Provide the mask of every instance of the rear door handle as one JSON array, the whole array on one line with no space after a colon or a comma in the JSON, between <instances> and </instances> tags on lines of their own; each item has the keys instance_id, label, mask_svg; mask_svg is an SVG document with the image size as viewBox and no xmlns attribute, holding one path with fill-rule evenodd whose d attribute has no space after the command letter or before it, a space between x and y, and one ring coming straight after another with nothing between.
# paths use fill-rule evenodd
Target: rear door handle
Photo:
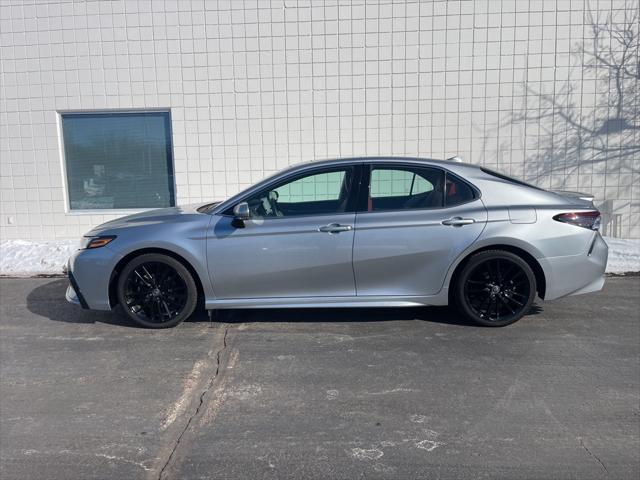
<instances>
[{"instance_id":1,"label":"rear door handle","mask_svg":"<svg viewBox=\"0 0 640 480\"><path fill-rule=\"evenodd\" d=\"M475 223L475 220L470 218L454 217L443 221L442 222L443 225L454 226L460 226L467 225Z\"/></svg>"},{"instance_id":2,"label":"rear door handle","mask_svg":"<svg viewBox=\"0 0 640 480\"><path fill-rule=\"evenodd\" d=\"M342 225L337 223L333 223L331 224L319 227L318 230L319 232L332 233L336 233L341 232L353 230L351 229L354 228L350 225Z\"/></svg>"}]
</instances>

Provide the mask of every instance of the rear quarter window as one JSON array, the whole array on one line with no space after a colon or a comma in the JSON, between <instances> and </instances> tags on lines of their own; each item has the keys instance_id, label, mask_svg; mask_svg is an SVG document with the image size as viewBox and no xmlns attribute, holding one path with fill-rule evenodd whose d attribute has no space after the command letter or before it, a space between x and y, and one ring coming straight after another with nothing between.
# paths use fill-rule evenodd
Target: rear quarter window
<instances>
[{"instance_id":1,"label":"rear quarter window","mask_svg":"<svg viewBox=\"0 0 640 480\"><path fill-rule=\"evenodd\" d=\"M467 183L451 173L447 172L446 176L444 201L445 207L450 207L470 202L477 198L476 191Z\"/></svg>"}]
</instances>

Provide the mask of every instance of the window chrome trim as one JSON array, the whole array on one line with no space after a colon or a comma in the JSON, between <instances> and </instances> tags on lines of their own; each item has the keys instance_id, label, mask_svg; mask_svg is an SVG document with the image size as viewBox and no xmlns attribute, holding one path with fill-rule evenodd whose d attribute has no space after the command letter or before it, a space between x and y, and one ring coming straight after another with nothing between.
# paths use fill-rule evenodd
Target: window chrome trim
<instances>
[{"instance_id":1,"label":"window chrome trim","mask_svg":"<svg viewBox=\"0 0 640 480\"><path fill-rule=\"evenodd\" d=\"M278 181L285 176L335 166L360 166L364 175L366 167L372 165L409 166L419 166L440 169L457 177L470 186L477 194L477 199L482 198L482 193L478 187L470 181L453 172L443 164L442 160L412 157L379 156L381 157L360 157L328 160L317 166L316 162L305 164L292 165L288 167L288 174L282 171L273 173L257 183L250 186L213 206L204 213L212 215L220 215L228 208L243 200L256 191ZM361 194L356 202L366 198ZM356 207L356 213L363 212ZM361 186L360 193L365 187ZM464 164L457 164L457 166L464 166ZM362 174L360 181L364 179Z\"/></svg>"}]
</instances>

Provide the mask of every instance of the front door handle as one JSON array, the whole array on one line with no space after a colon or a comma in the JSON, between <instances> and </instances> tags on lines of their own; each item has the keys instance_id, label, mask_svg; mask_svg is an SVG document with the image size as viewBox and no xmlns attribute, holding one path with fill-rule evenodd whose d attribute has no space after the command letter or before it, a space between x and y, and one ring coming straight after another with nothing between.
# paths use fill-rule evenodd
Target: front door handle
<instances>
[{"instance_id":1,"label":"front door handle","mask_svg":"<svg viewBox=\"0 0 640 480\"><path fill-rule=\"evenodd\" d=\"M467 225L475 223L475 220L470 218L454 217L443 221L442 222L443 225L454 226L460 226Z\"/></svg>"},{"instance_id":2,"label":"front door handle","mask_svg":"<svg viewBox=\"0 0 640 480\"><path fill-rule=\"evenodd\" d=\"M350 225L342 225L337 223L333 223L331 224L319 227L318 230L320 232L331 233L335 233L352 230L353 227Z\"/></svg>"}]
</instances>

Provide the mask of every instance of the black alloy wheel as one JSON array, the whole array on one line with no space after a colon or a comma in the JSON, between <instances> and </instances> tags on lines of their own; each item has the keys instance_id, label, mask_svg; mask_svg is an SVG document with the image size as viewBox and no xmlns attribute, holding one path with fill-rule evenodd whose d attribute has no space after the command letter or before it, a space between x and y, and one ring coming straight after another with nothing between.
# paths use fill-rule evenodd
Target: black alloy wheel
<instances>
[{"instance_id":1,"label":"black alloy wheel","mask_svg":"<svg viewBox=\"0 0 640 480\"><path fill-rule=\"evenodd\" d=\"M179 261L171 257L160 254L145 254L131 260L124 268L119 276L117 290L119 302L127 316L140 325L151 328L164 328L173 327L189 317L195 309L197 301L197 288L194 280L188 269Z\"/></svg>"},{"instance_id":2,"label":"black alloy wheel","mask_svg":"<svg viewBox=\"0 0 640 480\"><path fill-rule=\"evenodd\" d=\"M479 253L473 256L461 271L456 288L456 297L459 308L467 317L484 326L504 326L515 322L523 317L530 309L536 294L536 282L535 275L528 263L518 256L510 252L498 250L492 250Z\"/></svg>"}]
</instances>

